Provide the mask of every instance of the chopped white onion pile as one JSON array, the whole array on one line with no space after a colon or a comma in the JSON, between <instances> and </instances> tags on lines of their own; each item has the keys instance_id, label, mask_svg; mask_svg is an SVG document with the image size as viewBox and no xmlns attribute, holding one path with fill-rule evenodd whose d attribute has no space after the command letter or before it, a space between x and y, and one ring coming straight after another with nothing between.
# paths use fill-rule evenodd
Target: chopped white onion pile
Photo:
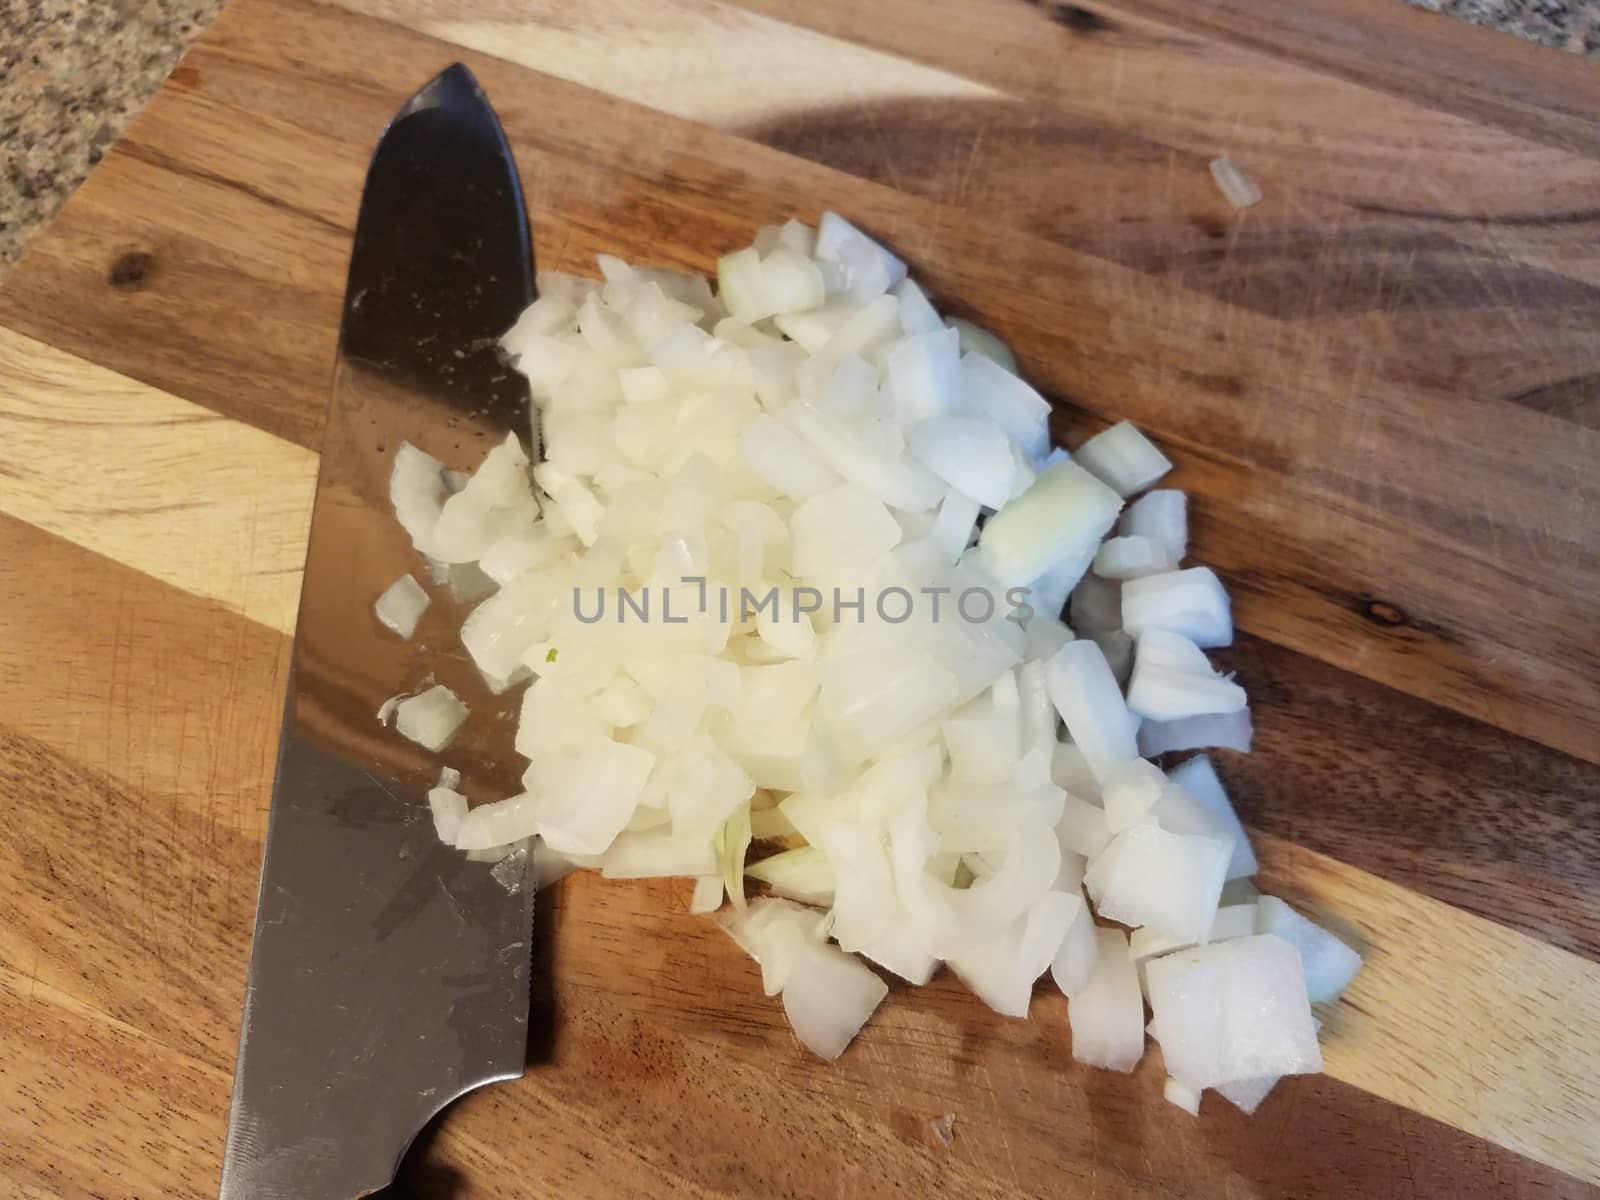
<instances>
[{"instance_id":1,"label":"chopped white onion pile","mask_svg":"<svg viewBox=\"0 0 1600 1200\"><path fill-rule=\"evenodd\" d=\"M946 966L995 1011L1022 1018L1045 970L1066 995L1076 1058L1126 1072L1143 1057L1147 987L1174 1103L1194 1112L1206 1087L1250 1110L1278 1077L1320 1068L1310 1001L1334 999L1361 962L1347 946L1278 901L1246 888L1257 861L1210 760L1197 756L1168 773L1142 755L1209 746L1249 748L1246 694L1205 655L1233 640L1229 598L1211 570L1190 566L1184 493L1149 490L1173 464L1133 425L1115 424L1069 455L1048 445L1049 404L1019 376L1004 344L969 322L944 322L896 256L830 213L817 231L792 221L719 261L717 296L700 279L601 259L604 282L550 275L503 345L530 384L545 454L536 467L513 435L465 479L410 445L399 448L391 488L397 515L419 551L496 589L466 619L461 640L494 691L525 684L515 748L529 761L520 794L469 807L450 771L428 795L439 837L479 859L531 852L541 880L577 864L619 878L692 877L695 913L732 906L723 926L756 960L802 1042L825 1059L838 1056L887 994L868 962L918 985ZM392 705L400 733L437 749L467 715L448 689L436 687ZM752 838L786 847L745 866ZM746 903L747 872L775 895Z\"/></svg>"}]
</instances>

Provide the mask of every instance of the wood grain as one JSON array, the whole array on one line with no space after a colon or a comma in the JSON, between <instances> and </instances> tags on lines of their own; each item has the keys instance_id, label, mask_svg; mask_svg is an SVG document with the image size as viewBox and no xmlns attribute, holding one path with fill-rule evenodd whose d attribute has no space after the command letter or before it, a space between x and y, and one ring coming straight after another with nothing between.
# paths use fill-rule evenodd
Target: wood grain
<instances>
[{"instance_id":1,"label":"wood grain","mask_svg":"<svg viewBox=\"0 0 1600 1200\"><path fill-rule=\"evenodd\" d=\"M1293 648L1360 673L1591 760L1597 755L1596 648L1569 639L1584 623L1600 561L1588 533L1596 486L1587 468L1596 435L1518 406L1461 404L1456 396L1397 379L1376 349L1197 296L1156 277L1104 262L939 205L752 148L746 142L487 61L481 65L516 142L548 266L582 262L595 248L707 268L717 248L747 237L753 222L843 202L922 265L925 277L1012 336L1032 373L1053 393L1106 417L1128 415L1202 458L1187 484L1240 527L1220 527L1208 555L1259 608L1245 623ZM175 93L154 105L131 133L134 154L148 125L184 138L202 174L250 197L271 197L309 133L316 145L338 137L359 157L382 105L366 98L402 88L403 61L436 62L427 42L380 25L389 54L319 59L319 72L282 80L228 71L239 53L272 51L295 63L307 40L326 46L340 35L264 6L238 9L190 59L205 94ZM239 360L216 361L231 348L225 329L211 343L201 380L191 358L167 353L149 338L113 338L116 369L247 419L272 406L270 425L309 445L315 438L332 339L331 319L320 335L274 343L279 356L302 350L298 363L269 378L255 369L260 339L238 336ZM80 308L132 333L128 309L80 258L69 233L43 239L0 303L4 319L40 337L45 301L69 285ZM207 288L188 266L166 286L159 267L137 299L139 328L198 319ZM332 310L343 278L342 259L319 255L313 239L296 272ZM1410 640L1372 640L1360 607L1373 599L1404 613ZM295 182L293 196L269 205L279 220L302 208L335 221L310 184ZM251 253L246 228L230 221L211 230L231 264ZM1079 437L1096 427L1066 408L1060 432ZM84 190L120 187L119 171L106 170ZM1528 562L1563 566L1561 578L1530 574ZM214 282L220 295L240 286L233 268ZM332 79L353 98L336 103ZM1277 553L1263 562L1263 533ZM67 344L87 353L88 334Z\"/></svg>"},{"instance_id":2,"label":"wood grain","mask_svg":"<svg viewBox=\"0 0 1600 1200\"><path fill-rule=\"evenodd\" d=\"M1600 158L1600 78L1582 62L1542 53L1534 46L1480 29L1458 30L1428 12L1385 5L1382 0L1311 0L1288 7L1265 0L1217 0L1199 7L1176 0L1141 0L1138 9L1181 24L1384 91ZM1104 6L1125 12L1130 6L1121 0Z\"/></svg>"},{"instance_id":3,"label":"wood grain","mask_svg":"<svg viewBox=\"0 0 1600 1200\"><path fill-rule=\"evenodd\" d=\"M1073 1065L1062 997L1041 986L1027 1024L994 1017L949 979L895 996L835 1068L807 1060L733 944L686 909L681 886L572 879L541 907L538 1060L523 1081L468 1097L412 1156L407 1183L425 1196L620 1195L1586 1196L1599 1194L1600 875L1595 432L1600 412L1593 81L1368 0L1052 5L1017 2L772 5L770 1L579 4L357 0L365 16L293 0L236 0L0 291L0 553L27 569L0 573L0 785L10 804L0 848L0 1191L31 1197L213 1193L282 691L351 223L369 147L398 100L451 57L467 57L499 107L520 160L542 265L586 270L596 250L701 269L763 221L840 206L892 241L943 299L1003 331L1058 403L1055 432L1069 443L1126 414L1159 434L1194 497L1196 551L1229 577L1243 634L1230 658L1258 699L1258 754L1222 765L1261 844L1265 881L1368 946L1370 965L1329 1019L1328 1076L1285 1083L1253 1121L1211 1101L1199 1123L1161 1102L1158 1054L1128 1079ZM1211 190L1203 164L1224 148L1268 191L1260 209L1235 214ZM956 1141L941 1146L927 1122L953 1110ZM1460 81L1481 50L1481 87Z\"/></svg>"},{"instance_id":4,"label":"wood grain","mask_svg":"<svg viewBox=\"0 0 1600 1200\"><path fill-rule=\"evenodd\" d=\"M4 443L6 485L1 512L136 568L193 595L205 597L282 632L292 632L316 473L315 456L282 440L0 328L0 442Z\"/></svg>"}]
</instances>

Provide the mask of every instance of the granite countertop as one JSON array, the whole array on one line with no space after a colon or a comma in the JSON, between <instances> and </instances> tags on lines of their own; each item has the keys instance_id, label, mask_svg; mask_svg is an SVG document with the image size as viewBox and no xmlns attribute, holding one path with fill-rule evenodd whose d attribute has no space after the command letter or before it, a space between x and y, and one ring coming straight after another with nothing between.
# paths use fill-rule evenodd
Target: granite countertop
<instances>
[{"instance_id":1,"label":"granite countertop","mask_svg":"<svg viewBox=\"0 0 1600 1200\"><path fill-rule=\"evenodd\" d=\"M30 233L53 216L216 13L223 0L4 0L4 27L0 29L0 266L2 278ZM1600 55L1600 0L1407 0L1423 8L1460 17L1568 51Z\"/></svg>"}]
</instances>

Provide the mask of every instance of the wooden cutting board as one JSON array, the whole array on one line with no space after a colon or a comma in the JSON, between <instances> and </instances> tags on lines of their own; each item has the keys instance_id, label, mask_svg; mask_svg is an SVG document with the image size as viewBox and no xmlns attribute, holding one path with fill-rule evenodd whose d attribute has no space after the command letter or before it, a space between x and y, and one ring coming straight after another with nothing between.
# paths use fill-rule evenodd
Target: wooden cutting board
<instances>
[{"instance_id":1,"label":"wooden cutting board","mask_svg":"<svg viewBox=\"0 0 1600 1200\"><path fill-rule=\"evenodd\" d=\"M835 207L886 238L951 308L998 328L1058 406L1055 433L1068 444L1120 416L1136 419L1168 448L1194 501L1196 554L1227 576L1243 634L1227 657L1257 701L1258 753L1222 763L1258 841L1267 885L1364 943L1369 965L1325 1020L1327 1075L1285 1082L1251 1121L1212 1098L1197 1121L1162 1102L1159 1054L1127 1078L1072 1063L1064 998L1041 984L1029 1023L995 1017L950 980L894 994L837 1066L808 1059L731 941L686 910L687 885L571 879L541 901L539 1012L554 1029L524 1080L472 1094L421 1140L404 1174L418 1196L1594 1196L1600 1188L1600 238L1600 75L1587 63L1422 15L1393 0L1086 0L1082 5L1016 0L737 0L358 0L361 14L294 0L235 0L0 290L0 1194L28 1198L215 1194L282 695L351 227L369 149L400 98L455 57L470 62L503 115L523 171L542 265L590 271L594 252L703 269L765 222ZM1263 203L1235 212L1213 188L1205 164L1226 151L1262 184ZM949 1146L929 1125L955 1113Z\"/></svg>"}]
</instances>

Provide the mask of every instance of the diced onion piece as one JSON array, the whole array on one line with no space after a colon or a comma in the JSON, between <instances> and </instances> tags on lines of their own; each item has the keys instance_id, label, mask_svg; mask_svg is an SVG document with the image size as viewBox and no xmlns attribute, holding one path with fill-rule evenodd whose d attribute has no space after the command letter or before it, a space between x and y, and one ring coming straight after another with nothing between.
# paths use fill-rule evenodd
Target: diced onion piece
<instances>
[{"instance_id":1,"label":"diced onion piece","mask_svg":"<svg viewBox=\"0 0 1600 1200\"><path fill-rule=\"evenodd\" d=\"M1234 846L1226 874L1228 880L1247 878L1257 874L1258 863L1247 834L1233 807L1210 759L1202 754L1185 761L1170 773L1171 782L1180 787L1234 837Z\"/></svg>"},{"instance_id":2,"label":"diced onion piece","mask_svg":"<svg viewBox=\"0 0 1600 1200\"><path fill-rule=\"evenodd\" d=\"M1148 488L1172 469L1172 463L1145 435L1129 422L1124 421L1112 426L1086 441L1073 452L1073 460L1101 480L1123 497L1131 496Z\"/></svg>"},{"instance_id":3,"label":"diced onion piece","mask_svg":"<svg viewBox=\"0 0 1600 1200\"><path fill-rule=\"evenodd\" d=\"M956 333L941 328L937 331L906 336L889 349L884 361L884 376L896 418L903 425L909 426L921 421L954 413L962 402L962 376Z\"/></svg>"},{"instance_id":4,"label":"diced onion piece","mask_svg":"<svg viewBox=\"0 0 1600 1200\"><path fill-rule=\"evenodd\" d=\"M522 657L531 645L548 635L553 621L552 604L559 599L566 599L550 583L534 572L521 575L476 607L463 625L461 641L493 691L499 693L527 674Z\"/></svg>"},{"instance_id":5,"label":"diced onion piece","mask_svg":"<svg viewBox=\"0 0 1600 1200\"><path fill-rule=\"evenodd\" d=\"M551 463L545 462L534 468L534 479L550 498L571 529L585 546L593 546L598 536L597 527L604 510L591 490L579 480L561 471Z\"/></svg>"},{"instance_id":6,"label":"diced onion piece","mask_svg":"<svg viewBox=\"0 0 1600 1200\"><path fill-rule=\"evenodd\" d=\"M946 964L989 1007L1004 1015L1026 1018L1034 982L1048 969L1072 926L1086 914L1081 896L1048 891L1014 922L1002 936L977 942L950 956Z\"/></svg>"},{"instance_id":7,"label":"diced onion piece","mask_svg":"<svg viewBox=\"0 0 1600 1200\"><path fill-rule=\"evenodd\" d=\"M971 353L983 356L1009 372L1017 374L1016 358L1007 344L996 335L984 327L963 318L952 318L946 323L958 333L960 348L963 354Z\"/></svg>"},{"instance_id":8,"label":"diced onion piece","mask_svg":"<svg viewBox=\"0 0 1600 1200\"><path fill-rule=\"evenodd\" d=\"M417 550L424 553L431 553L433 531L448 495L441 462L408 442L402 442L396 453L390 480L390 497L397 519Z\"/></svg>"},{"instance_id":9,"label":"diced onion piece","mask_svg":"<svg viewBox=\"0 0 1600 1200\"><path fill-rule=\"evenodd\" d=\"M747 424L740 437L740 449L750 468L774 489L797 501L803 501L839 483L840 475L802 438L788 426L765 415L758 415Z\"/></svg>"},{"instance_id":10,"label":"diced onion piece","mask_svg":"<svg viewBox=\"0 0 1600 1200\"><path fill-rule=\"evenodd\" d=\"M745 909L731 911L720 918L722 927L746 953L756 960L761 969L764 993L769 996L777 995L784 987L799 950L809 944L821 944L831 927L831 917L817 910L780 898L762 898L751 902Z\"/></svg>"},{"instance_id":11,"label":"diced onion piece","mask_svg":"<svg viewBox=\"0 0 1600 1200\"><path fill-rule=\"evenodd\" d=\"M1115 766L1102 781L1102 800L1108 831L1114 835L1134 826L1152 810L1168 784L1167 777L1157 766L1143 759L1135 758Z\"/></svg>"},{"instance_id":12,"label":"diced onion piece","mask_svg":"<svg viewBox=\"0 0 1600 1200\"><path fill-rule=\"evenodd\" d=\"M1198 1116L1202 1093L1198 1090L1191 1088L1174 1078L1168 1077L1163 1086L1163 1099L1193 1116Z\"/></svg>"},{"instance_id":13,"label":"diced onion piece","mask_svg":"<svg viewBox=\"0 0 1600 1200\"><path fill-rule=\"evenodd\" d=\"M1102 853L1112 835L1108 827L1105 810L1076 795L1067 793L1063 806L1063 814L1057 828L1057 836L1062 849L1090 859Z\"/></svg>"},{"instance_id":14,"label":"diced onion piece","mask_svg":"<svg viewBox=\"0 0 1600 1200\"><path fill-rule=\"evenodd\" d=\"M1226 156L1210 160L1209 171L1219 190L1233 207L1242 209L1252 207L1261 201L1263 194L1258 184Z\"/></svg>"},{"instance_id":15,"label":"diced onion piece","mask_svg":"<svg viewBox=\"0 0 1600 1200\"><path fill-rule=\"evenodd\" d=\"M920 512L934 507L943 497L945 490L938 478L924 467L900 454L887 455L866 445L854 429L814 405L802 403L789 408L784 415L789 427L807 441L827 465L844 478L875 495L884 503L909 512Z\"/></svg>"},{"instance_id":16,"label":"diced onion piece","mask_svg":"<svg viewBox=\"0 0 1600 1200\"><path fill-rule=\"evenodd\" d=\"M1199 716L1168 722L1146 720L1139 726L1138 737L1139 754L1150 757L1176 751L1217 747L1248 753L1251 749L1253 729L1249 708L1231 713Z\"/></svg>"},{"instance_id":17,"label":"diced onion piece","mask_svg":"<svg viewBox=\"0 0 1600 1200\"><path fill-rule=\"evenodd\" d=\"M854 484L843 484L808 500L797 509L790 523L795 571L802 577L827 576L841 569L875 562L899 543L903 532L882 502Z\"/></svg>"},{"instance_id":18,"label":"diced onion piece","mask_svg":"<svg viewBox=\"0 0 1600 1200\"><path fill-rule=\"evenodd\" d=\"M833 659L822 663L820 707L842 747L862 758L884 751L893 743L959 700L960 686L954 674L926 650L907 653L891 651Z\"/></svg>"},{"instance_id":19,"label":"diced onion piece","mask_svg":"<svg viewBox=\"0 0 1600 1200\"><path fill-rule=\"evenodd\" d=\"M472 862L498 864L520 850L524 850L527 844L526 840L520 840L515 842L490 846L465 851L465 860Z\"/></svg>"},{"instance_id":20,"label":"diced onion piece","mask_svg":"<svg viewBox=\"0 0 1600 1200\"><path fill-rule=\"evenodd\" d=\"M1253 1114L1278 1082L1280 1076L1266 1076L1257 1078L1239 1080L1217 1086L1215 1090L1232 1104L1248 1115Z\"/></svg>"},{"instance_id":21,"label":"diced onion piece","mask_svg":"<svg viewBox=\"0 0 1600 1200\"><path fill-rule=\"evenodd\" d=\"M1242 687L1214 671L1199 648L1182 635L1150 627L1140 638L1127 695L1128 708L1141 716L1161 721L1173 721L1197 716L1236 712L1246 707L1247 699Z\"/></svg>"},{"instance_id":22,"label":"diced onion piece","mask_svg":"<svg viewBox=\"0 0 1600 1200\"><path fill-rule=\"evenodd\" d=\"M699 877L711 874L718 867L710 839L702 836L678 836L653 830L646 832L621 832L604 852L601 869L603 877L620 879L677 876Z\"/></svg>"},{"instance_id":23,"label":"diced onion piece","mask_svg":"<svg viewBox=\"0 0 1600 1200\"><path fill-rule=\"evenodd\" d=\"M968 352L962 355L963 404L969 412L987 418L1001 427L1016 446L1030 458L1041 457L1049 447L1048 423L1050 405L1037 391L1006 368L984 354Z\"/></svg>"},{"instance_id":24,"label":"diced onion piece","mask_svg":"<svg viewBox=\"0 0 1600 1200\"><path fill-rule=\"evenodd\" d=\"M1053 618L1061 616L1074 589L1085 576L1086 557L1064 559L1033 582L1029 587L1029 605L1037 611Z\"/></svg>"},{"instance_id":25,"label":"diced onion piece","mask_svg":"<svg viewBox=\"0 0 1600 1200\"><path fill-rule=\"evenodd\" d=\"M1122 502L1116 494L1074 463L1066 460L1045 471L1025 493L1009 503L987 522L980 539L981 558L986 569L1004 586L1028 584L1058 564L1071 563L1079 576L1086 570L1102 538L1115 521Z\"/></svg>"},{"instance_id":26,"label":"diced onion piece","mask_svg":"<svg viewBox=\"0 0 1600 1200\"><path fill-rule=\"evenodd\" d=\"M1227 826L1197 801L1181 786L1169 783L1151 812L1162 830L1183 835L1213 838L1229 841L1233 837Z\"/></svg>"},{"instance_id":27,"label":"diced onion piece","mask_svg":"<svg viewBox=\"0 0 1600 1200\"><path fill-rule=\"evenodd\" d=\"M792 218L779 227L777 238L778 244L806 257L815 257L817 238L817 231L799 220Z\"/></svg>"},{"instance_id":28,"label":"diced onion piece","mask_svg":"<svg viewBox=\"0 0 1600 1200\"><path fill-rule=\"evenodd\" d=\"M442 685L435 685L420 694L401 700L394 710L396 731L430 751L437 752L449 744L468 715L468 709L449 688Z\"/></svg>"},{"instance_id":29,"label":"diced onion piece","mask_svg":"<svg viewBox=\"0 0 1600 1200\"><path fill-rule=\"evenodd\" d=\"M825 852L813 846L803 846L764 859L746 868L746 874L765 883L778 895L806 904L827 905L832 903L835 887L834 872Z\"/></svg>"},{"instance_id":30,"label":"diced onion piece","mask_svg":"<svg viewBox=\"0 0 1600 1200\"><path fill-rule=\"evenodd\" d=\"M730 316L742 322L756 322L763 317L771 317L762 288L762 258L753 245L717 259L717 295Z\"/></svg>"},{"instance_id":31,"label":"diced onion piece","mask_svg":"<svg viewBox=\"0 0 1600 1200\"><path fill-rule=\"evenodd\" d=\"M428 800L436 834L442 843L453 846L461 823L468 810L468 799L452 787L441 784L428 792Z\"/></svg>"},{"instance_id":32,"label":"diced onion piece","mask_svg":"<svg viewBox=\"0 0 1600 1200\"><path fill-rule=\"evenodd\" d=\"M429 538L429 553L442 561L454 564L474 562L501 536L537 515L538 508L529 488L527 473L529 460L516 435L512 434L491 450L463 488L445 501Z\"/></svg>"},{"instance_id":33,"label":"diced onion piece","mask_svg":"<svg viewBox=\"0 0 1600 1200\"><path fill-rule=\"evenodd\" d=\"M1160 934L1191 944L1204 940L1213 921L1231 851L1231 838L1174 834L1154 824L1138 824L1120 834L1090 863L1084 882L1099 915L1132 926L1152 926Z\"/></svg>"},{"instance_id":34,"label":"diced onion piece","mask_svg":"<svg viewBox=\"0 0 1600 1200\"><path fill-rule=\"evenodd\" d=\"M808 354L818 354L856 311L855 306L844 302L830 302L818 308L799 313L779 314L772 322L778 329Z\"/></svg>"},{"instance_id":35,"label":"diced onion piece","mask_svg":"<svg viewBox=\"0 0 1600 1200\"><path fill-rule=\"evenodd\" d=\"M1116 929L1095 928L1095 963L1089 978L1071 994L1068 1011L1072 1035L1072 1056L1079 1062L1122 1072L1131 1072L1142 1056L1144 1045L1144 1008L1137 973L1128 952L1127 935Z\"/></svg>"},{"instance_id":36,"label":"diced onion piece","mask_svg":"<svg viewBox=\"0 0 1600 1200\"><path fill-rule=\"evenodd\" d=\"M937 517L928 535L929 540L938 547L943 561L952 565L958 561L971 543L982 507L978 501L959 491L951 490L940 505Z\"/></svg>"},{"instance_id":37,"label":"diced onion piece","mask_svg":"<svg viewBox=\"0 0 1600 1200\"><path fill-rule=\"evenodd\" d=\"M1194 567L1125 581L1122 587L1122 613L1124 630L1136 639L1148 629L1159 629L1181 634L1203 649L1230 646L1233 636L1231 606L1222 584L1209 568Z\"/></svg>"},{"instance_id":38,"label":"diced onion piece","mask_svg":"<svg viewBox=\"0 0 1600 1200\"><path fill-rule=\"evenodd\" d=\"M828 290L848 294L858 303L864 303L898 285L906 276L906 265L889 251L839 215L831 212L824 212L819 223L815 249L816 259L834 267Z\"/></svg>"},{"instance_id":39,"label":"diced onion piece","mask_svg":"<svg viewBox=\"0 0 1600 1200\"><path fill-rule=\"evenodd\" d=\"M1066 934L1059 946L1050 966L1053 982L1070 999L1087 986L1094 973L1098 958L1098 940L1093 917L1080 895L1073 895L1077 902Z\"/></svg>"},{"instance_id":40,"label":"diced onion piece","mask_svg":"<svg viewBox=\"0 0 1600 1200\"><path fill-rule=\"evenodd\" d=\"M1011 497L1016 465L1010 446L1003 432L991 422L968 417L937 417L920 421L911 431L909 442L911 453L954 489L992 509L1002 509Z\"/></svg>"},{"instance_id":41,"label":"diced onion piece","mask_svg":"<svg viewBox=\"0 0 1600 1200\"><path fill-rule=\"evenodd\" d=\"M1177 564L1164 544L1141 536L1120 536L1109 539L1101 544L1094 558L1093 571L1104 579L1122 580L1171 570Z\"/></svg>"},{"instance_id":42,"label":"diced onion piece","mask_svg":"<svg viewBox=\"0 0 1600 1200\"><path fill-rule=\"evenodd\" d=\"M943 327L943 322L921 287L908 277L892 290L900 303L900 320L902 332L908 335L936 332Z\"/></svg>"},{"instance_id":43,"label":"diced onion piece","mask_svg":"<svg viewBox=\"0 0 1600 1200\"><path fill-rule=\"evenodd\" d=\"M822 272L811 258L781 244L764 257L760 268L763 305L771 314L800 312L820 307L826 298Z\"/></svg>"},{"instance_id":44,"label":"diced onion piece","mask_svg":"<svg viewBox=\"0 0 1600 1200\"><path fill-rule=\"evenodd\" d=\"M563 878L578 867L575 861L552 850L536 837L528 843L532 863L531 878L535 890L542 890Z\"/></svg>"},{"instance_id":45,"label":"diced onion piece","mask_svg":"<svg viewBox=\"0 0 1600 1200\"><path fill-rule=\"evenodd\" d=\"M1039 683L1043 687L1045 664L1061 647L1074 639L1072 631L1061 621L1042 612L1036 612L1027 622L1024 649L1025 666L1037 667ZM1054 721L1053 708L1050 708L1051 720ZM1048 695L1042 692L1047 703Z\"/></svg>"},{"instance_id":46,"label":"diced onion piece","mask_svg":"<svg viewBox=\"0 0 1600 1200\"><path fill-rule=\"evenodd\" d=\"M426 593L410 574L406 574L397 579L379 597L374 606L374 612L380 622L404 640L410 640L423 613L431 602Z\"/></svg>"},{"instance_id":47,"label":"diced onion piece","mask_svg":"<svg viewBox=\"0 0 1600 1200\"><path fill-rule=\"evenodd\" d=\"M886 984L854 956L826 944L805 943L799 948L781 994L784 1011L799 1041L814 1053L830 1063L839 1057L889 992Z\"/></svg>"},{"instance_id":48,"label":"diced onion piece","mask_svg":"<svg viewBox=\"0 0 1600 1200\"><path fill-rule=\"evenodd\" d=\"M721 906L724 894L724 882L720 874L704 875L696 881L690 904L690 913L703 914L714 912Z\"/></svg>"},{"instance_id":49,"label":"diced onion piece","mask_svg":"<svg viewBox=\"0 0 1600 1200\"><path fill-rule=\"evenodd\" d=\"M1271 1075L1314 1073L1322 1069L1322 1061L1298 953L1290 943L1274 935L1254 935L1180 951L1151 961L1146 970L1155 1029L1169 1073L1191 1088L1200 1089Z\"/></svg>"},{"instance_id":50,"label":"diced onion piece","mask_svg":"<svg viewBox=\"0 0 1600 1200\"><path fill-rule=\"evenodd\" d=\"M1096 779L1103 780L1116 766L1136 757L1135 720L1123 701L1122 694L1101 650L1091 641L1074 641L1062 647L1047 665L1046 680L1049 695L1075 744L1081 751Z\"/></svg>"},{"instance_id":51,"label":"diced onion piece","mask_svg":"<svg viewBox=\"0 0 1600 1200\"><path fill-rule=\"evenodd\" d=\"M1159 489L1147 493L1128 505L1119 521L1119 530L1125 536L1146 538L1163 546L1172 565L1176 565L1187 555L1188 543L1186 495L1181 491L1170 489Z\"/></svg>"},{"instance_id":52,"label":"diced onion piece","mask_svg":"<svg viewBox=\"0 0 1600 1200\"><path fill-rule=\"evenodd\" d=\"M1245 690L1227 678L1189 674L1163 666L1140 666L1134 664L1133 679L1128 687L1128 707L1139 715L1163 722L1174 722L1189 717L1237 712L1245 706Z\"/></svg>"},{"instance_id":53,"label":"diced onion piece","mask_svg":"<svg viewBox=\"0 0 1600 1200\"><path fill-rule=\"evenodd\" d=\"M753 839L749 803L741 804L725 821L713 842L718 861L722 868L725 889L736 910L743 910L747 905L744 882L746 854Z\"/></svg>"},{"instance_id":54,"label":"diced onion piece","mask_svg":"<svg viewBox=\"0 0 1600 1200\"><path fill-rule=\"evenodd\" d=\"M785 900L768 898L753 901L746 910L724 919L724 928L760 965L766 994L781 994L785 1013L801 1043L826 1060L836 1059L887 994L887 986L857 959L823 942L827 924L824 915Z\"/></svg>"},{"instance_id":55,"label":"diced onion piece","mask_svg":"<svg viewBox=\"0 0 1600 1200\"><path fill-rule=\"evenodd\" d=\"M651 404L669 402L673 399L674 391L670 378L660 368L646 365L618 370L619 384L624 401L629 404Z\"/></svg>"},{"instance_id":56,"label":"diced onion piece","mask_svg":"<svg viewBox=\"0 0 1600 1200\"><path fill-rule=\"evenodd\" d=\"M523 779L528 790L520 796L473 809L464 822L457 843L467 849L479 841L490 844L536 833L557 853L603 855L629 822L656 757L642 748L595 737L568 749L550 751L535 759Z\"/></svg>"},{"instance_id":57,"label":"diced onion piece","mask_svg":"<svg viewBox=\"0 0 1600 1200\"><path fill-rule=\"evenodd\" d=\"M1255 931L1264 934L1274 934L1290 943L1298 951L1304 972L1308 996L1312 1003L1329 1002L1337 999L1359 971L1362 964L1360 955L1334 935L1309 920L1278 898L1264 895L1257 901Z\"/></svg>"},{"instance_id":58,"label":"diced onion piece","mask_svg":"<svg viewBox=\"0 0 1600 1200\"><path fill-rule=\"evenodd\" d=\"M1054 747L1050 770L1050 778L1057 786L1098 806L1102 795L1100 784L1079 747L1071 742L1063 741Z\"/></svg>"},{"instance_id":59,"label":"diced onion piece","mask_svg":"<svg viewBox=\"0 0 1600 1200\"><path fill-rule=\"evenodd\" d=\"M1251 902L1219 906L1204 941L1208 944L1234 938L1250 936L1256 933L1256 904ZM1130 955L1141 968L1147 960L1198 944L1165 935L1150 927L1134 929L1129 938Z\"/></svg>"}]
</instances>

